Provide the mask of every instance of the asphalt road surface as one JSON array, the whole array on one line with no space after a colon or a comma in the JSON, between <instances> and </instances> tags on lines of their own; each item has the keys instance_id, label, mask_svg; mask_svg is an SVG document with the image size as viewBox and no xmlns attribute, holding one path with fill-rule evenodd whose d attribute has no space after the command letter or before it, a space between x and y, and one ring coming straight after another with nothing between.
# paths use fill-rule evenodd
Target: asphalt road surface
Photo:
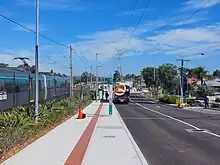
<instances>
[{"instance_id":1,"label":"asphalt road surface","mask_svg":"<svg viewBox=\"0 0 220 165\"><path fill-rule=\"evenodd\" d=\"M121 116L125 123L149 164L150 165L220 165L220 115L214 115L184 110L153 102L137 95L130 98L134 101L127 104L115 104Z\"/></svg>"}]
</instances>

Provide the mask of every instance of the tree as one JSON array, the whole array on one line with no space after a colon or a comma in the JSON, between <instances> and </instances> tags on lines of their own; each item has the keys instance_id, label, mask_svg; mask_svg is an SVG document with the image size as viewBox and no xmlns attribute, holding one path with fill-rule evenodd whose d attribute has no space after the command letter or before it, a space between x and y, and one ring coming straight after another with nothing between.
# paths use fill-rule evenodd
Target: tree
<instances>
[{"instance_id":1,"label":"tree","mask_svg":"<svg viewBox=\"0 0 220 165\"><path fill-rule=\"evenodd\" d=\"M81 81L85 83L87 83L89 77L89 73L86 71L82 73L81 77Z\"/></svg>"},{"instance_id":2,"label":"tree","mask_svg":"<svg viewBox=\"0 0 220 165\"><path fill-rule=\"evenodd\" d=\"M214 71L213 74L214 77L220 77L220 69L219 71L218 69Z\"/></svg>"},{"instance_id":3,"label":"tree","mask_svg":"<svg viewBox=\"0 0 220 165\"><path fill-rule=\"evenodd\" d=\"M163 93L168 93L168 94L172 93L176 93L175 92L178 87L179 81L177 75L177 67L175 65L171 64L162 64L164 65L159 66L158 70L159 82L158 82L161 86L163 90Z\"/></svg>"},{"instance_id":4,"label":"tree","mask_svg":"<svg viewBox=\"0 0 220 165\"><path fill-rule=\"evenodd\" d=\"M152 67L147 67L145 68L141 71L141 73L145 82L146 86L150 92L155 85L154 76L154 68Z\"/></svg>"},{"instance_id":5,"label":"tree","mask_svg":"<svg viewBox=\"0 0 220 165\"><path fill-rule=\"evenodd\" d=\"M198 77L196 78L200 79L201 83L201 87L203 84L203 79L207 74L207 70L206 72L205 68L200 66L201 67L197 67L193 69L192 68L192 73L193 73Z\"/></svg>"},{"instance_id":6,"label":"tree","mask_svg":"<svg viewBox=\"0 0 220 165\"><path fill-rule=\"evenodd\" d=\"M66 74L62 74L63 77L68 77Z\"/></svg>"},{"instance_id":7,"label":"tree","mask_svg":"<svg viewBox=\"0 0 220 165\"><path fill-rule=\"evenodd\" d=\"M9 65L4 63L0 63L0 67L8 67Z\"/></svg>"},{"instance_id":8,"label":"tree","mask_svg":"<svg viewBox=\"0 0 220 165\"><path fill-rule=\"evenodd\" d=\"M51 68L50 72L53 76L54 72Z\"/></svg>"},{"instance_id":9,"label":"tree","mask_svg":"<svg viewBox=\"0 0 220 165\"><path fill-rule=\"evenodd\" d=\"M130 80L131 78L131 74L126 74L124 77L125 80Z\"/></svg>"},{"instance_id":10,"label":"tree","mask_svg":"<svg viewBox=\"0 0 220 165\"><path fill-rule=\"evenodd\" d=\"M118 70L116 70L113 75L113 81L116 82L120 81L121 80L121 76Z\"/></svg>"},{"instance_id":11,"label":"tree","mask_svg":"<svg viewBox=\"0 0 220 165\"><path fill-rule=\"evenodd\" d=\"M31 66L29 71L32 73L35 73L36 70L35 65L33 65Z\"/></svg>"}]
</instances>

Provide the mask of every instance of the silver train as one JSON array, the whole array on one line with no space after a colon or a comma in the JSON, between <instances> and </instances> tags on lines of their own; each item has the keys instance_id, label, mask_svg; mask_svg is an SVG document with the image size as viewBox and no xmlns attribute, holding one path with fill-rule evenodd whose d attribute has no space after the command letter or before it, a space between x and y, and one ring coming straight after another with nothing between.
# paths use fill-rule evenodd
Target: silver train
<instances>
[{"instance_id":1,"label":"silver train","mask_svg":"<svg viewBox=\"0 0 220 165\"><path fill-rule=\"evenodd\" d=\"M13 68L9 67L11 68L0 68L0 112L11 108L15 106L22 105L27 105L34 101L35 76L22 68ZM39 101L48 100L52 99L57 98L57 99L69 96L69 90L70 84L69 77L50 76L42 74L40 74L39 77Z\"/></svg>"}]
</instances>

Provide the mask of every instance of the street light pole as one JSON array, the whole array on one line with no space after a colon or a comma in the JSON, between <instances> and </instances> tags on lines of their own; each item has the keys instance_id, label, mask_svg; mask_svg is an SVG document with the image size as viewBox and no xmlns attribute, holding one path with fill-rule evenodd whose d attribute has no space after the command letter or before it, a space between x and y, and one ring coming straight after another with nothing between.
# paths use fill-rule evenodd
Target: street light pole
<instances>
[{"instance_id":1,"label":"street light pole","mask_svg":"<svg viewBox=\"0 0 220 165\"><path fill-rule=\"evenodd\" d=\"M90 84L91 82L90 87L92 90L92 66L90 66Z\"/></svg>"},{"instance_id":2,"label":"street light pole","mask_svg":"<svg viewBox=\"0 0 220 165\"><path fill-rule=\"evenodd\" d=\"M70 97L74 96L73 95L73 81L72 68L72 46L70 45L69 49L70 47Z\"/></svg>"},{"instance_id":3,"label":"street light pole","mask_svg":"<svg viewBox=\"0 0 220 165\"><path fill-rule=\"evenodd\" d=\"M98 98L98 54L100 53L96 53L96 102Z\"/></svg>"},{"instance_id":4,"label":"street light pole","mask_svg":"<svg viewBox=\"0 0 220 165\"><path fill-rule=\"evenodd\" d=\"M36 0L36 38L35 53L35 111L34 116L36 124L38 121L38 111L39 107L38 103L39 99L38 96L39 98L39 88L38 73L38 63L39 47L38 48L39 40L39 0Z\"/></svg>"}]
</instances>

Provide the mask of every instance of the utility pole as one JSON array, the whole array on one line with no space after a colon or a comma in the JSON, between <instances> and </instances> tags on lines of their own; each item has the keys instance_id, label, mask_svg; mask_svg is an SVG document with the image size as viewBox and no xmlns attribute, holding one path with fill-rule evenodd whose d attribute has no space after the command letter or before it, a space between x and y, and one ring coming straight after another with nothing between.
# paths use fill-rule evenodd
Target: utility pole
<instances>
[{"instance_id":1,"label":"utility pole","mask_svg":"<svg viewBox=\"0 0 220 165\"><path fill-rule=\"evenodd\" d=\"M155 65L154 67L154 96L155 98L156 90L156 74Z\"/></svg>"},{"instance_id":2,"label":"utility pole","mask_svg":"<svg viewBox=\"0 0 220 165\"><path fill-rule=\"evenodd\" d=\"M73 81L72 68L72 47L71 44L69 48L70 54L70 97L74 96L73 95Z\"/></svg>"},{"instance_id":3,"label":"utility pole","mask_svg":"<svg viewBox=\"0 0 220 165\"><path fill-rule=\"evenodd\" d=\"M189 61L191 60L177 59L177 61L181 61L181 65L180 78L180 85L181 91L180 89L181 93L181 97L180 102L182 108L183 102L183 69L184 63L185 61Z\"/></svg>"},{"instance_id":4,"label":"utility pole","mask_svg":"<svg viewBox=\"0 0 220 165\"><path fill-rule=\"evenodd\" d=\"M39 47L39 0L36 0L36 38L35 53L35 115L34 113L35 122L38 123L38 111L39 107L38 103L39 101L39 88L38 73L38 61L39 49L38 45Z\"/></svg>"},{"instance_id":5,"label":"utility pole","mask_svg":"<svg viewBox=\"0 0 220 165\"><path fill-rule=\"evenodd\" d=\"M90 66L90 81L91 85L90 86L92 90L92 66Z\"/></svg>"},{"instance_id":6,"label":"utility pole","mask_svg":"<svg viewBox=\"0 0 220 165\"><path fill-rule=\"evenodd\" d=\"M121 76L121 81L123 81L122 69L121 62L122 50L117 49L118 55L117 53L118 57L118 60L117 58L118 62L118 67L117 67L119 72Z\"/></svg>"},{"instance_id":7,"label":"utility pole","mask_svg":"<svg viewBox=\"0 0 220 165\"><path fill-rule=\"evenodd\" d=\"M96 53L96 102L98 98L98 54L100 53Z\"/></svg>"}]
</instances>

